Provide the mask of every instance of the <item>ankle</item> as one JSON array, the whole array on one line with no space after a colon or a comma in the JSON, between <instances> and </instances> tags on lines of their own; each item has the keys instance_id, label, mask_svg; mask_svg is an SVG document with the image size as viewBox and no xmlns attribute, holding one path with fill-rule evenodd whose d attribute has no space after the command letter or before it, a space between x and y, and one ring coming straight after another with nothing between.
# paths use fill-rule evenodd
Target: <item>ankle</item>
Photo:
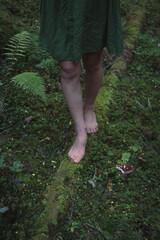
<instances>
[{"instance_id":1,"label":"ankle","mask_svg":"<svg viewBox=\"0 0 160 240\"><path fill-rule=\"evenodd\" d=\"M85 123L83 125L75 124L75 129L76 135L80 135L78 136L82 135L82 136L86 134L87 134L87 129Z\"/></svg>"},{"instance_id":2,"label":"ankle","mask_svg":"<svg viewBox=\"0 0 160 240\"><path fill-rule=\"evenodd\" d=\"M83 109L84 112L91 112L89 111L94 112L95 111L95 107L94 104L92 104L88 105L84 104Z\"/></svg>"}]
</instances>

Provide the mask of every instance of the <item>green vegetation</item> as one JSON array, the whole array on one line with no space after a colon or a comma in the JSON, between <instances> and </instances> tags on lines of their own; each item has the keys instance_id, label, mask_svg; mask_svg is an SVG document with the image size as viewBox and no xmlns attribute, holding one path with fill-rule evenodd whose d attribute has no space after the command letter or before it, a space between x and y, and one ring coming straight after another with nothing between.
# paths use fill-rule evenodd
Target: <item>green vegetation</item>
<instances>
[{"instance_id":1,"label":"green vegetation","mask_svg":"<svg viewBox=\"0 0 160 240\"><path fill-rule=\"evenodd\" d=\"M160 134L159 118L160 90L159 67L160 54L159 41L160 37L159 26L159 17L160 7L157 1L148 0L147 5L147 13L134 55L133 61L125 75L121 80L119 86L112 86L118 91L111 101L110 109L105 118L99 118L98 142L93 143L93 148L87 151L87 157L88 161L71 187L67 183L69 194L69 207L64 221L59 224L58 228L50 231L50 239L84 239L157 240L160 233L159 220L159 176ZM74 132L74 127L62 93L60 81L60 70L57 61L48 56L40 47L38 41L39 19L39 1L3 1L0 9L2 36L0 40L0 47L2 55L0 70L0 107L1 111L0 124L0 157L1 193L0 212L1 234L2 239L29 240L35 235L33 226L44 208L44 193L51 183L60 163L60 156L64 154L70 145ZM124 35L128 32L127 23L141 1L128 1L122 0L122 11ZM135 167L135 171L125 177L119 176L115 167L117 163L129 163ZM17 48L12 44L16 36L24 31L28 32L29 40L26 44L26 48ZM32 80L37 77L41 83L41 94L37 95L33 89L33 85L29 86L27 81L28 74L32 74ZM110 63L114 61L115 56L104 56L104 72L110 67ZM18 80L19 84L22 79L27 80L20 89L12 80ZM12 62L13 56L4 54L17 50L16 60ZM80 78L84 76L83 70ZM19 46L17 42L15 46Z\"/></svg>"}]
</instances>

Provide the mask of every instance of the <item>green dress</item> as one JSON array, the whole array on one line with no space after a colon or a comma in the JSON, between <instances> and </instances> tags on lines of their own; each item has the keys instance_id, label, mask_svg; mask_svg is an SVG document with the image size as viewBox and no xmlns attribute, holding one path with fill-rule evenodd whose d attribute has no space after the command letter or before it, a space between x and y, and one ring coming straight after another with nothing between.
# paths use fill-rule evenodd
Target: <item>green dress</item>
<instances>
[{"instance_id":1,"label":"green dress","mask_svg":"<svg viewBox=\"0 0 160 240\"><path fill-rule=\"evenodd\" d=\"M40 26L39 39L41 47L54 58L58 60L69 60L75 62L79 62L82 57L84 53L101 51L105 47L107 47L109 53L112 53L118 55L123 53L123 39L121 22L120 11L120 0L41 0L40 13Z\"/></svg>"}]
</instances>

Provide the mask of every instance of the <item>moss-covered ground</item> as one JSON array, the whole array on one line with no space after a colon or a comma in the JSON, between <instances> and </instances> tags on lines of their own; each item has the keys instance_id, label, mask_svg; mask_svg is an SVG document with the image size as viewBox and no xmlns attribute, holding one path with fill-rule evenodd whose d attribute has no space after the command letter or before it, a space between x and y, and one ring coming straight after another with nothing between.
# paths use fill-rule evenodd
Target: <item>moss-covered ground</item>
<instances>
[{"instance_id":1,"label":"moss-covered ground","mask_svg":"<svg viewBox=\"0 0 160 240\"><path fill-rule=\"evenodd\" d=\"M133 61L129 69L116 88L117 93L111 101L110 110L106 112L106 118L99 118L99 125L98 140L94 141L94 136L90 136L93 140L93 148L86 151L88 160L79 177L74 183L73 190L69 189L69 208L63 223L59 225L56 236L50 233L50 239L129 239L158 239L159 229L159 194L159 187L158 180L160 129L159 123L160 113L159 106L160 102L159 61L160 56L159 39L159 4L150 0L147 4L147 13L135 52ZM32 45L28 50L24 59L17 63L14 72L8 73L5 58L1 59L0 77L4 87L7 88L4 110L0 120L0 159L1 191L0 214L1 238L7 240L13 239L18 240L31 239L34 235L33 225L37 220L44 207L44 199L43 194L51 183L60 163L60 158L72 143L74 132L74 127L63 96L60 83L60 75L58 63L41 50L38 43L38 36L39 24L37 11L38 1L30 2L30 11L27 7L29 1L23 1L23 7L8 0L3 5L2 10L10 16L14 33L24 29L30 31L32 38ZM28 92L15 87L9 80L15 75L23 71L37 71L45 80L50 103L46 105L39 99ZM136 1L122 1L122 8L123 26L127 26L127 21L132 17L132 13L140 3ZM118 161L122 161L122 156L127 156L124 160L135 167L135 171L124 178L118 175L115 167ZM104 57L104 72L109 63L114 60L114 56L110 56L109 60ZM4 36L0 46L3 53L2 46L7 40ZM32 116L34 117L28 124L26 117ZM127 34L127 27L124 27L124 35ZM83 79L84 72L80 75Z\"/></svg>"},{"instance_id":2,"label":"moss-covered ground","mask_svg":"<svg viewBox=\"0 0 160 240\"><path fill-rule=\"evenodd\" d=\"M134 52L134 59L116 89L116 94L112 100L110 105L110 109L105 118L99 122L98 142L96 140L90 153L88 162L81 172L81 174L75 182L73 189L70 193L70 208L62 225L57 232L57 235L66 240L75 239L95 239L144 240L154 240L159 239L160 233L159 197L160 190L159 185L160 149L160 127L159 123L160 115L160 80L159 73L160 67L159 63L160 58L159 39L160 35L158 17L159 5L147 2L147 12L142 31L139 36L136 50ZM135 167L134 172L120 177L116 168L116 164L124 161L127 162ZM154 19L152 14L154 11Z\"/></svg>"}]
</instances>

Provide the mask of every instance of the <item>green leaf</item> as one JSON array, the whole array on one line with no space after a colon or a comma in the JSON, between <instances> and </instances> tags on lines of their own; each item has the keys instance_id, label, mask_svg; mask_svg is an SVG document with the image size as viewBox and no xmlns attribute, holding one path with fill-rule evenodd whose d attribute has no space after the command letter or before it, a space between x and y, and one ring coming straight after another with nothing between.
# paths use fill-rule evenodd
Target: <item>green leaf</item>
<instances>
[{"instance_id":1,"label":"green leaf","mask_svg":"<svg viewBox=\"0 0 160 240\"><path fill-rule=\"evenodd\" d=\"M30 181L30 175L29 174L25 174L22 178L23 182L24 180L25 182Z\"/></svg>"},{"instance_id":2,"label":"green leaf","mask_svg":"<svg viewBox=\"0 0 160 240\"><path fill-rule=\"evenodd\" d=\"M142 148L139 146L130 146L129 149L135 152L136 152Z\"/></svg>"},{"instance_id":3,"label":"green leaf","mask_svg":"<svg viewBox=\"0 0 160 240\"><path fill-rule=\"evenodd\" d=\"M2 213L2 214L9 210L8 206L5 206L7 207L0 208L0 213Z\"/></svg>"},{"instance_id":4,"label":"green leaf","mask_svg":"<svg viewBox=\"0 0 160 240\"><path fill-rule=\"evenodd\" d=\"M129 159L131 155L129 152L124 152L126 153L122 153L122 159L121 157L122 161L127 162L128 162Z\"/></svg>"},{"instance_id":5,"label":"green leaf","mask_svg":"<svg viewBox=\"0 0 160 240\"><path fill-rule=\"evenodd\" d=\"M108 239L110 240L114 239L112 235L107 231L103 231L103 235Z\"/></svg>"},{"instance_id":6,"label":"green leaf","mask_svg":"<svg viewBox=\"0 0 160 240\"><path fill-rule=\"evenodd\" d=\"M22 165L20 161L15 161L13 164L13 166L17 169L23 166L23 163Z\"/></svg>"},{"instance_id":7,"label":"green leaf","mask_svg":"<svg viewBox=\"0 0 160 240\"><path fill-rule=\"evenodd\" d=\"M116 162L119 164L123 164L123 161L119 160Z\"/></svg>"},{"instance_id":8,"label":"green leaf","mask_svg":"<svg viewBox=\"0 0 160 240\"><path fill-rule=\"evenodd\" d=\"M74 227L71 227L71 231L73 234L74 230Z\"/></svg>"},{"instance_id":9,"label":"green leaf","mask_svg":"<svg viewBox=\"0 0 160 240\"><path fill-rule=\"evenodd\" d=\"M95 188L95 184L92 180L88 180L88 182L93 186L91 187Z\"/></svg>"},{"instance_id":10,"label":"green leaf","mask_svg":"<svg viewBox=\"0 0 160 240\"><path fill-rule=\"evenodd\" d=\"M23 73L18 75L12 78L13 82L18 85L22 88L27 87L30 92L35 95L37 95L42 98L43 101L46 101L45 86L44 80L40 76L39 77L37 73L33 72L25 72Z\"/></svg>"},{"instance_id":11,"label":"green leaf","mask_svg":"<svg viewBox=\"0 0 160 240\"><path fill-rule=\"evenodd\" d=\"M110 150L108 150L107 153L107 155L112 156L113 156L114 153Z\"/></svg>"},{"instance_id":12,"label":"green leaf","mask_svg":"<svg viewBox=\"0 0 160 240\"><path fill-rule=\"evenodd\" d=\"M2 153L4 154L1 154L0 159L0 167L3 167L4 159L6 155L6 153Z\"/></svg>"},{"instance_id":13,"label":"green leaf","mask_svg":"<svg viewBox=\"0 0 160 240\"><path fill-rule=\"evenodd\" d=\"M13 166L10 166L9 169L14 172L19 172L24 171L20 168L24 165L23 164L22 165L20 161L15 161L13 164Z\"/></svg>"}]
</instances>

